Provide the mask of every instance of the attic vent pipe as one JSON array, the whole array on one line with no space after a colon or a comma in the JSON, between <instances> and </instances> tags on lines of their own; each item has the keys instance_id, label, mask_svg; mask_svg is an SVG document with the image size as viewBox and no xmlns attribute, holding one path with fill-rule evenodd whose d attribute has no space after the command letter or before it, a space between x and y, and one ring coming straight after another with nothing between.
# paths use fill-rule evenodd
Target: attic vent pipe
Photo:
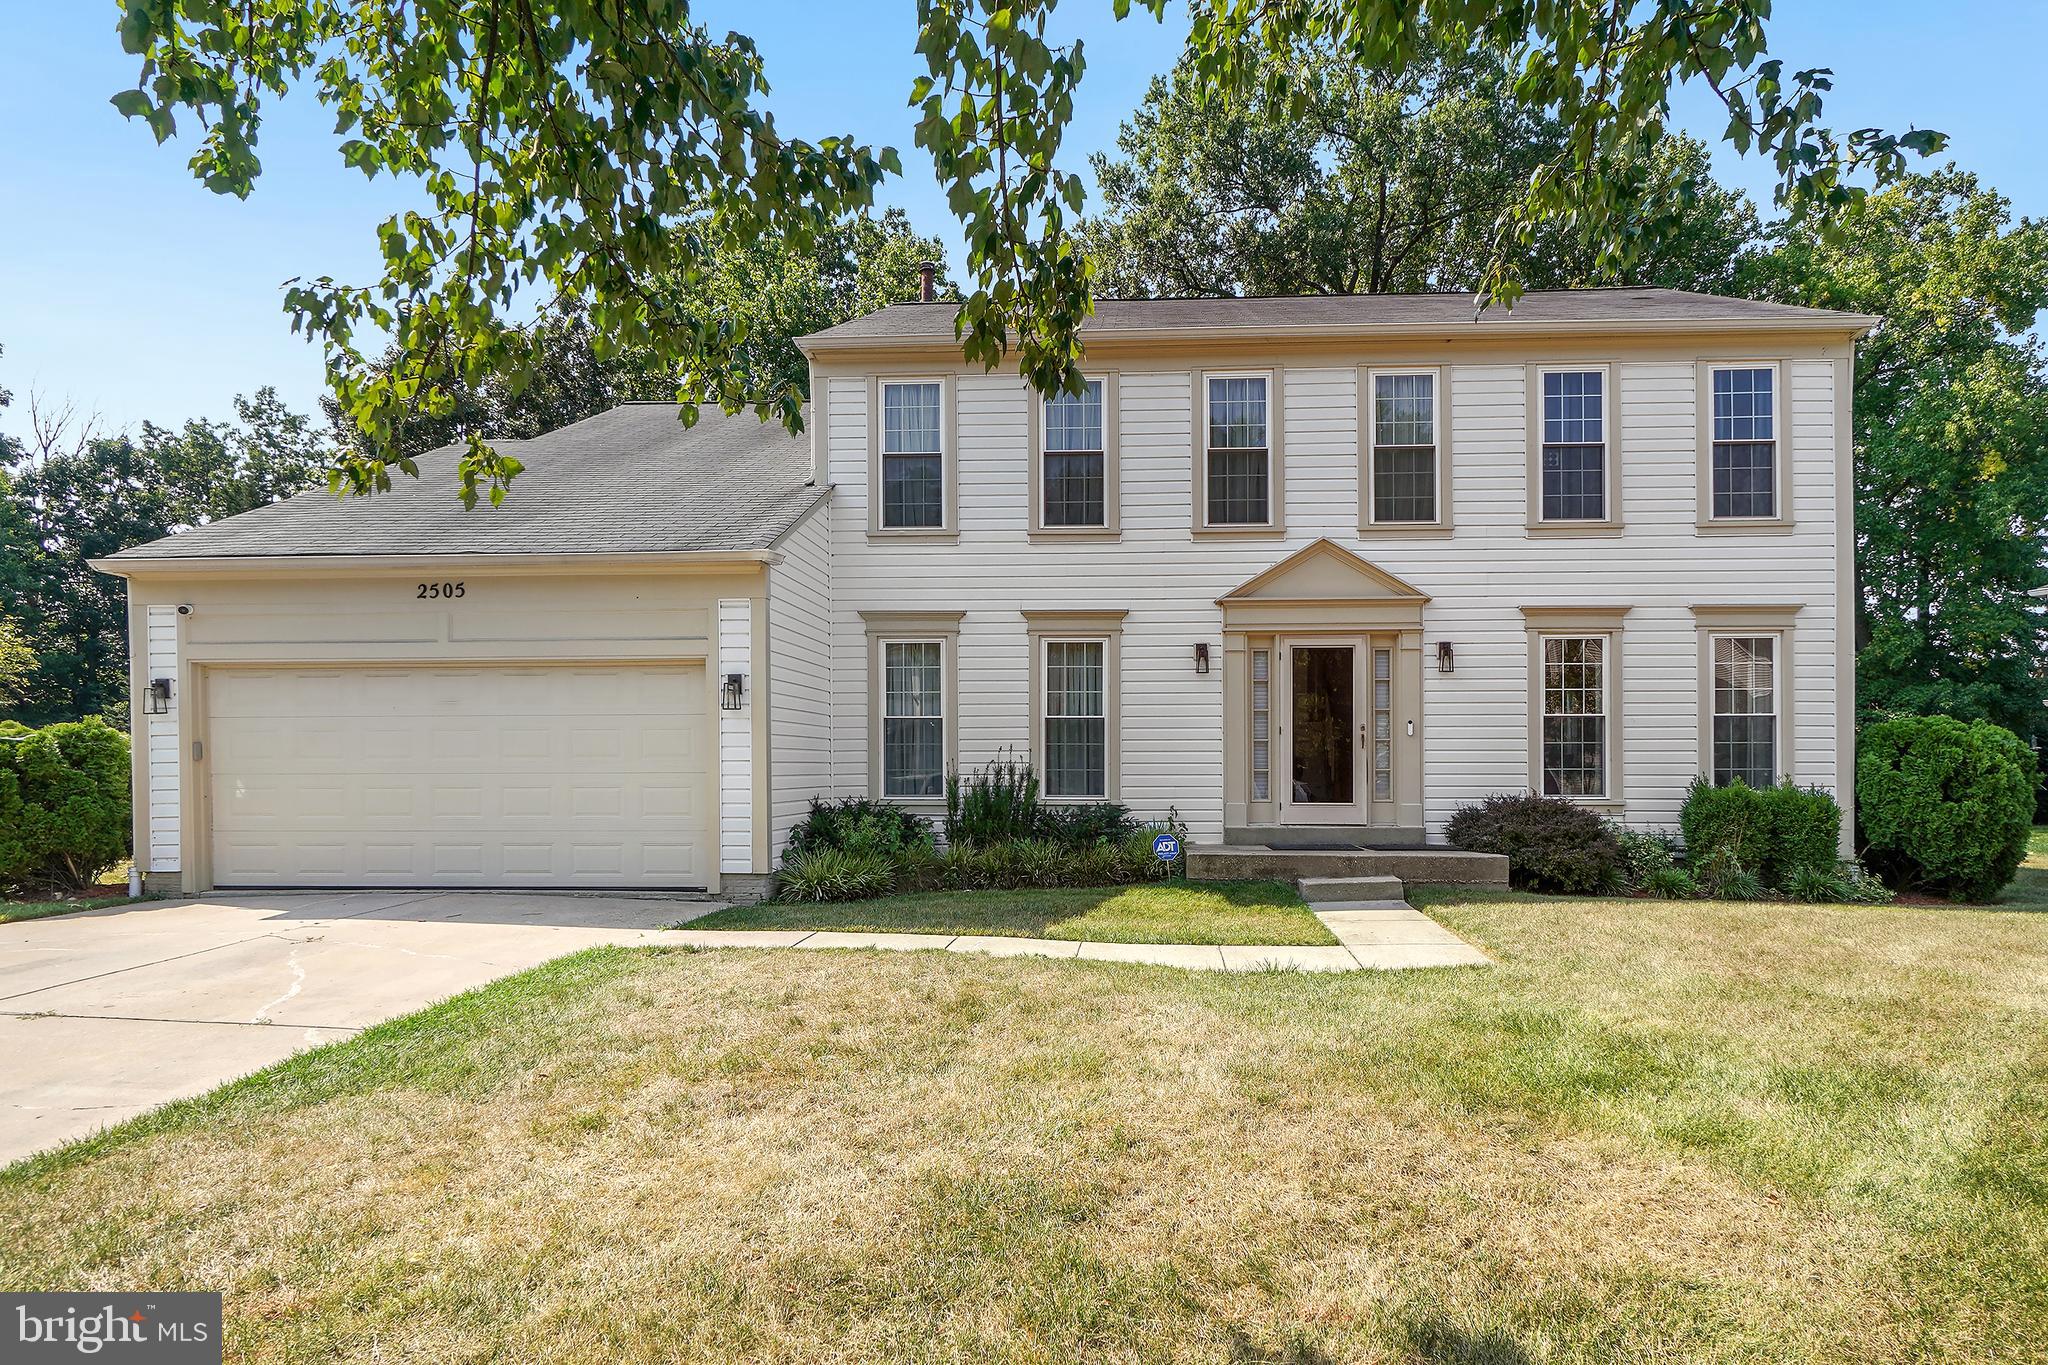
<instances>
[{"instance_id":1,"label":"attic vent pipe","mask_svg":"<svg viewBox=\"0 0 2048 1365\"><path fill-rule=\"evenodd\" d=\"M921 264L919 268L921 282L920 291L920 299L924 302L931 302L936 300L935 282L936 264L928 261Z\"/></svg>"}]
</instances>

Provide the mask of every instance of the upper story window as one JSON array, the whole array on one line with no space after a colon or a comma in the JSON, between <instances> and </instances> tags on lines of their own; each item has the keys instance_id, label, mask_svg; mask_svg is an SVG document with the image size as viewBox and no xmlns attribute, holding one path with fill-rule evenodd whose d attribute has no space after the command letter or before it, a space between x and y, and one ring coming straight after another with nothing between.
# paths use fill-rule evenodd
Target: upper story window
<instances>
[{"instance_id":1,"label":"upper story window","mask_svg":"<svg viewBox=\"0 0 2048 1365\"><path fill-rule=\"evenodd\" d=\"M881 514L879 524L884 529L942 529L945 524L945 453L943 447L943 385L936 381L888 382L882 384Z\"/></svg>"},{"instance_id":2,"label":"upper story window","mask_svg":"<svg viewBox=\"0 0 2048 1365\"><path fill-rule=\"evenodd\" d=\"M1041 518L1044 527L1104 529L1108 525L1107 508L1108 474L1103 380L1090 379L1080 395L1062 393L1044 401L1044 446L1041 465Z\"/></svg>"},{"instance_id":3,"label":"upper story window","mask_svg":"<svg viewBox=\"0 0 2048 1365\"><path fill-rule=\"evenodd\" d=\"M1711 366L1710 418L1711 465L1709 498L1711 519L1770 519L1779 516L1777 488L1778 440L1777 369L1772 366Z\"/></svg>"},{"instance_id":4,"label":"upper story window","mask_svg":"<svg viewBox=\"0 0 2048 1365\"><path fill-rule=\"evenodd\" d=\"M1269 422L1269 379L1265 375L1208 377L1206 385L1206 419L1207 441L1205 464L1206 522L1209 526L1264 526L1272 523L1272 479Z\"/></svg>"},{"instance_id":5,"label":"upper story window","mask_svg":"<svg viewBox=\"0 0 2048 1365\"><path fill-rule=\"evenodd\" d=\"M1541 373L1540 519L1544 522L1600 521L1607 520L1606 374L1601 370L1547 370Z\"/></svg>"},{"instance_id":6,"label":"upper story window","mask_svg":"<svg viewBox=\"0 0 2048 1365\"><path fill-rule=\"evenodd\" d=\"M1430 523L1438 522L1437 375L1432 371L1412 373L1376 373L1371 376L1371 443L1369 467L1371 521L1375 524Z\"/></svg>"}]
</instances>

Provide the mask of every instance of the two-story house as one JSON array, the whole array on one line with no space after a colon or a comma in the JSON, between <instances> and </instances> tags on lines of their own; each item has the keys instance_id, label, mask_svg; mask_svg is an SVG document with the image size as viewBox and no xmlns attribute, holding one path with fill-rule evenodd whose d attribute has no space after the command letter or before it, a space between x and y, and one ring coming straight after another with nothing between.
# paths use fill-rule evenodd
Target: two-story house
<instances>
[{"instance_id":1,"label":"two-story house","mask_svg":"<svg viewBox=\"0 0 2048 1365\"><path fill-rule=\"evenodd\" d=\"M804 339L813 395L805 438L718 413L685 430L669 405L629 405L514 448L527 467L504 508L462 512L448 485L453 453L424 461L421 483L364 503L311 494L103 560L130 583L137 738L137 839L154 877L184 885L692 886L757 893L810 798L864 793L938 813L946 778L1007 751L1032 760L1049 801L1118 800L1148 818L1177 810L1199 842L1415 844L1437 839L1456 807L1494 792L1534 789L1586 803L1636 826L1670 827L1692 778L1818 784L1851 801L1850 402L1853 348L1869 317L1649 288L1541 293L1480 313L1466 295L1101 302L1086 328L1086 392L1049 398L960 360L949 303L899 304Z\"/></svg>"}]
</instances>

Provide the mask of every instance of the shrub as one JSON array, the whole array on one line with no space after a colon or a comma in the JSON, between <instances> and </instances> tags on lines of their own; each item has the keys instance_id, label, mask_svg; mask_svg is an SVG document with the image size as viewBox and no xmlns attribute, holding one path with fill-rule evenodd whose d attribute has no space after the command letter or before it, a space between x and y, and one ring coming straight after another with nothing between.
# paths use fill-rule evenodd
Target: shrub
<instances>
[{"instance_id":1,"label":"shrub","mask_svg":"<svg viewBox=\"0 0 2048 1365\"><path fill-rule=\"evenodd\" d=\"M1032 838L1038 833L1040 824L1039 783L1031 764L1002 754L971 776L952 775L947 782L946 838L949 844L989 845Z\"/></svg>"},{"instance_id":2,"label":"shrub","mask_svg":"<svg viewBox=\"0 0 2048 1365\"><path fill-rule=\"evenodd\" d=\"M0 884L75 892L96 884L101 875L129 854L132 825L130 749L127 736L95 717L33 729L11 722L0 722Z\"/></svg>"},{"instance_id":3,"label":"shrub","mask_svg":"<svg viewBox=\"0 0 2048 1365\"><path fill-rule=\"evenodd\" d=\"M1681 867L1668 866L1651 871L1646 875L1639 889L1649 895L1662 899L1690 899L1698 894L1698 889L1691 875Z\"/></svg>"},{"instance_id":4,"label":"shrub","mask_svg":"<svg viewBox=\"0 0 2048 1365\"><path fill-rule=\"evenodd\" d=\"M1745 867L1732 844L1724 843L1710 850L1705 857L1694 860L1689 871L1699 894L1711 899L1744 901L1763 899L1765 887L1757 875Z\"/></svg>"},{"instance_id":5,"label":"shrub","mask_svg":"<svg viewBox=\"0 0 2048 1365\"><path fill-rule=\"evenodd\" d=\"M1120 803L1104 801L1075 804L1042 805L1038 829L1041 836L1070 848L1079 848L1121 840L1132 832L1135 826L1128 809Z\"/></svg>"},{"instance_id":6,"label":"shrub","mask_svg":"<svg viewBox=\"0 0 2048 1365\"><path fill-rule=\"evenodd\" d=\"M1988 900L2008 883L2024 857L2034 803L2035 759L2014 733L1984 721L1964 723L1948 717L1900 717L1867 727L1861 737L1857 767L1858 813L1866 863L1887 885L1968 900Z\"/></svg>"},{"instance_id":7,"label":"shrub","mask_svg":"<svg viewBox=\"0 0 2048 1365\"><path fill-rule=\"evenodd\" d=\"M1781 889L1792 900L1810 903L1841 903L1847 899L1847 889L1842 879L1835 870L1801 866L1795 870Z\"/></svg>"},{"instance_id":8,"label":"shrub","mask_svg":"<svg viewBox=\"0 0 2048 1365\"><path fill-rule=\"evenodd\" d=\"M1619 847L1622 884L1629 891L1647 890L1650 879L1660 872L1677 868L1676 850L1672 836L1661 831L1651 832L1633 830L1614 821L1605 821L1606 826Z\"/></svg>"},{"instance_id":9,"label":"shrub","mask_svg":"<svg viewBox=\"0 0 2048 1365\"><path fill-rule=\"evenodd\" d=\"M825 849L857 853L870 853L895 858L914 848L930 848L934 842L931 827L925 820L893 803L856 797L829 804L814 796L807 814L792 828L788 844L789 857Z\"/></svg>"},{"instance_id":10,"label":"shrub","mask_svg":"<svg viewBox=\"0 0 2048 1365\"><path fill-rule=\"evenodd\" d=\"M1785 888L1798 871L1833 872L1838 855L1841 813L1831 794L1820 788L1801 788L1788 783L1766 789L1751 788L1739 780L1717 787L1703 776L1694 779L1680 813L1680 826L1689 858L1696 864L1723 849L1729 850L1743 869L1768 888Z\"/></svg>"},{"instance_id":11,"label":"shrub","mask_svg":"<svg viewBox=\"0 0 2048 1365\"><path fill-rule=\"evenodd\" d=\"M1510 860L1510 883L1520 889L1571 894L1596 894L1612 891L1621 884L1621 848L1596 813L1565 800L1525 793L1498 795L1454 812L1446 831L1451 843L1467 850L1505 854Z\"/></svg>"},{"instance_id":12,"label":"shrub","mask_svg":"<svg viewBox=\"0 0 2048 1365\"><path fill-rule=\"evenodd\" d=\"M1843 892L1842 901L1854 904L1883 904L1895 899L1894 892L1857 860L1851 859L1838 864L1837 875Z\"/></svg>"},{"instance_id":13,"label":"shrub","mask_svg":"<svg viewBox=\"0 0 2048 1365\"><path fill-rule=\"evenodd\" d=\"M807 852L787 855L776 883L777 898L789 901L828 902L866 899L883 895L895 888L898 872L897 864L885 854L820 847Z\"/></svg>"}]
</instances>

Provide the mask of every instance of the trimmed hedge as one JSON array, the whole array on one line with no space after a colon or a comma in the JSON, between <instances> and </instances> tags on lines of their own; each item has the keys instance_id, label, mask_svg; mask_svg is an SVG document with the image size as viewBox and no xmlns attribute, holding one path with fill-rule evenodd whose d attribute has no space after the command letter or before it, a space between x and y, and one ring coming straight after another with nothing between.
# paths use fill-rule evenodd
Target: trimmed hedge
<instances>
[{"instance_id":1,"label":"trimmed hedge","mask_svg":"<svg viewBox=\"0 0 2048 1365\"><path fill-rule=\"evenodd\" d=\"M1562 799L1522 793L1497 795L1455 811L1445 831L1451 844L1470 851L1505 854L1510 860L1510 884L1518 889L1565 894L1599 894L1613 891L1623 883L1623 850L1602 819L1591 810Z\"/></svg>"},{"instance_id":2,"label":"trimmed hedge","mask_svg":"<svg viewBox=\"0 0 2048 1365\"><path fill-rule=\"evenodd\" d=\"M73 893L96 884L99 877L129 854L132 825L130 748L127 736L96 717L34 729L12 722L0 722L0 885Z\"/></svg>"},{"instance_id":3,"label":"trimmed hedge","mask_svg":"<svg viewBox=\"0 0 2048 1365\"><path fill-rule=\"evenodd\" d=\"M1679 818L1689 862L1696 870L1724 850L1766 889L1784 890L1799 873L1834 872L1837 861L1842 814L1832 795L1820 788L1802 788L1786 783L1771 788L1753 789L1739 780L1717 787L1702 775L1691 784Z\"/></svg>"},{"instance_id":4,"label":"trimmed hedge","mask_svg":"<svg viewBox=\"0 0 2048 1365\"><path fill-rule=\"evenodd\" d=\"M822 847L787 855L777 882L777 899L806 902L847 901L900 893L1106 886L1167 880L1178 874L1183 863L1161 861L1152 851L1152 840L1169 826L1136 828L1120 837L1074 848L1049 840L1011 840L983 846L956 844L941 850L928 846L908 849L896 857Z\"/></svg>"},{"instance_id":5,"label":"trimmed hedge","mask_svg":"<svg viewBox=\"0 0 2048 1365\"><path fill-rule=\"evenodd\" d=\"M1981 720L1964 723L1949 717L1900 717L1866 727L1860 738L1857 771L1858 816L1866 864L1889 886L1970 901L1988 900L2009 883L2024 857L2034 806L2036 758L2013 732Z\"/></svg>"}]
</instances>

